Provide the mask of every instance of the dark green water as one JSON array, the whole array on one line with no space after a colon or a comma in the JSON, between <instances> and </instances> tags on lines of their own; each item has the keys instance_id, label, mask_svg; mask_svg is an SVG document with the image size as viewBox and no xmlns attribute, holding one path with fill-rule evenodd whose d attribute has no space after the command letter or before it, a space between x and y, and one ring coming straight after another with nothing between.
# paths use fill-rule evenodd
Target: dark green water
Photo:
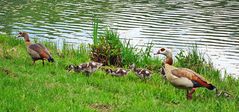
<instances>
[{"instance_id":1,"label":"dark green water","mask_svg":"<svg viewBox=\"0 0 239 112\"><path fill-rule=\"evenodd\" d=\"M239 72L239 1L229 1L223 0L209 1L199 0L201 1L189 0L184 0L180 1L176 0L130 0L126 1L114 0L101 1L81 0L19 0L0 0L0 33L16 34L20 31L25 31L30 33L31 38L47 39L59 43L59 48L64 39L68 43L78 44L79 43L91 43L92 25L93 18L96 17L101 20L100 28L104 29L107 25L115 29L119 32L121 38L132 39L132 44L136 44L140 47L144 47L145 43L152 42L155 44L154 49L155 50L161 47L168 47L173 49L174 53L176 53L181 49L187 49L192 43L196 43L201 51L209 55L217 68L224 70L236 76Z\"/></svg>"}]
</instances>

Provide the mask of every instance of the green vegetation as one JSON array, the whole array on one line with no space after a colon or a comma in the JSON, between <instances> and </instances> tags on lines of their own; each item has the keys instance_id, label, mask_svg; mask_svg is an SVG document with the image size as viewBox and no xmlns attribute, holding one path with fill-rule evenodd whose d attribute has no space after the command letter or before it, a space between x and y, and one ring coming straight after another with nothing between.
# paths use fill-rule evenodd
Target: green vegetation
<instances>
[{"instance_id":1,"label":"green vegetation","mask_svg":"<svg viewBox=\"0 0 239 112\"><path fill-rule=\"evenodd\" d=\"M222 82L219 77L219 72L213 68L203 60L200 53L193 51L187 55L180 53L177 56L178 61L174 65L189 67L202 74L219 88L227 91L232 94L232 97L216 96L214 91L210 91L204 88L197 89L196 93L193 96L193 100L190 101L185 99L185 91L183 90L176 89L166 81L164 80L156 69L160 67L162 62L158 59L152 58L148 53L150 52L152 44L149 44L149 47L142 54L128 43L121 49L123 65L128 66L126 65L135 62L139 67L155 68L152 79L145 83L132 73L124 77L113 77L99 70L88 77L80 73L68 72L65 69L66 65L71 64L79 64L85 62L90 61L90 53L85 46L81 46L77 49L73 49L71 46L65 45L62 51L58 51L56 47L53 43L45 42L44 43L50 50L56 62L54 63L46 63L44 67L39 60L35 65L32 65L31 57L27 54L25 45L23 41L6 35L0 35L0 111L14 111L18 112L23 111L140 111L144 112L163 111L203 111L207 112L214 111L227 111L234 112L239 110L239 87L239 81L229 77L225 78Z\"/></svg>"},{"instance_id":2,"label":"green vegetation","mask_svg":"<svg viewBox=\"0 0 239 112\"><path fill-rule=\"evenodd\" d=\"M139 67L146 67L151 70L155 70L162 66L158 63L162 60L160 60L156 58L152 58L150 55L153 46L150 42L146 47L146 49L136 49L136 47L130 45L130 41L124 41L128 44L123 44L120 39L118 34L114 31L109 29L105 29L104 34L98 34L98 20L94 20L96 21L93 24L93 45L91 45L91 60L104 63L104 65L126 66L133 64L136 64L138 68Z\"/></svg>"},{"instance_id":3,"label":"green vegetation","mask_svg":"<svg viewBox=\"0 0 239 112\"><path fill-rule=\"evenodd\" d=\"M91 59L95 61L104 63L104 65L111 65L122 66L122 54L121 56L122 46L123 46L119 38L118 34L110 30L106 30L104 34L100 36L96 36L98 35L97 32L96 33L98 26L94 27L93 38L94 43L95 44L91 45L92 50L91 55Z\"/></svg>"}]
</instances>

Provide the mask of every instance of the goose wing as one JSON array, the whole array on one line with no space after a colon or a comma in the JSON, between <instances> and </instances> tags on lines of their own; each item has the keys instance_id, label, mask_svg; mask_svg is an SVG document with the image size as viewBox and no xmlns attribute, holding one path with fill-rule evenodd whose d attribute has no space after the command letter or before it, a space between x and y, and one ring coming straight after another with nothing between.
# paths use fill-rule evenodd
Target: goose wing
<instances>
[{"instance_id":1,"label":"goose wing","mask_svg":"<svg viewBox=\"0 0 239 112\"><path fill-rule=\"evenodd\" d=\"M50 53L48 49L43 45L39 43L36 43L36 45L37 45L43 49L49 56L50 54Z\"/></svg>"},{"instance_id":2,"label":"goose wing","mask_svg":"<svg viewBox=\"0 0 239 112\"><path fill-rule=\"evenodd\" d=\"M194 85L194 87L201 87L201 86L205 87L209 89L214 89L214 86L209 83L211 82L209 82L203 77L197 73L189 69L185 68L177 68L179 69L175 69L170 72L177 77L182 78L180 77L184 77L192 81Z\"/></svg>"},{"instance_id":3,"label":"goose wing","mask_svg":"<svg viewBox=\"0 0 239 112\"><path fill-rule=\"evenodd\" d=\"M28 48L34 51L42 58L44 58L48 59L50 55L49 56L49 52L47 52L44 48L43 49L41 45L37 44L31 44ZM28 53L33 54L31 52Z\"/></svg>"}]
</instances>

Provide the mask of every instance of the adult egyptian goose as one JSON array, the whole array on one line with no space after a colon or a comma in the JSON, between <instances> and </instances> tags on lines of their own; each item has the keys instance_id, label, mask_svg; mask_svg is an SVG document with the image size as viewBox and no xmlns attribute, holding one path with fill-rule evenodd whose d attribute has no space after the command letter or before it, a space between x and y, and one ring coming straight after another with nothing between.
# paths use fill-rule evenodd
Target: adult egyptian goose
<instances>
[{"instance_id":1,"label":"adult egyptian goose","mask_svg":"<svg viewBox=\"0 0 239 112\"><path fill-rule=\"evenodd\" d=\"M94 62L89 62L87 63L83 63L79 65L75 66L73 65L69 65L67 69L69 71L74 70L74 72L82 72L86 74L88 76L92 73L96 71L97 69L103 65L102 63Z\"/></svg>"},{"instance_id":2,"label":"adult egyptian goose","mask_svg":"<svg viewBox=\"0 0 239 112\"><path fill-rule=\"evenodd\" d=\"M135 64L133 64L128 67L132 70L133 70L138 77L144 80L147 79L149 79L151 76L151 71L150 71L146 69L141 68L137 68L136 69Z\"/></svg>"},{"instance_id":3,"label":"adult egyptian goose","mask_svg":"<svg viewBox=\"0 0 239 112\"><path fill-rule=\"evenodd\" d=\"M166 56L163 67L166 78L172 85L178 88L182 88L187 90L187 99L192 99L192 94L195 92L196 88L201 87L205 87L210 90L213 90L217 88L214 86L203 77L197 73L189 69L185 68L177 68L173 66L172 67L173 61L172 54L171 50L164 48L160 48L157 53L154 54L161 54Z\"/></svg>"},{"instance_id":4,"label":"adult egyptian goose","mask_svg":"<svg viewBox=\"0 0 239 112\"><path fill-rule=\"evenodd\" d=\"M31 43L29 37L28 33L24 32L19 32L18 38L19 37L24 37L25 43L27 47L27 51L32 58L33 62L34 65L35 63L35 61L40 60L42 60L43 66L44 64L44 60L48 60L48 62L54 62L54 60L51 55L47 48L41 44L38 43L34 44Z\"/></svg>"},{"instance_id":5,"label":"adult egyptian goose","mask_svg":"<svg viewBox=\"0 0 239 112\"><path fill-rule=\"evenodd\" d=\"M124 76L128 74L128 71L122 68L118 68L114 70L109 68L105 70L107 73L112 75L113 76L119 77Z\"/></svg>"}]
</instances>

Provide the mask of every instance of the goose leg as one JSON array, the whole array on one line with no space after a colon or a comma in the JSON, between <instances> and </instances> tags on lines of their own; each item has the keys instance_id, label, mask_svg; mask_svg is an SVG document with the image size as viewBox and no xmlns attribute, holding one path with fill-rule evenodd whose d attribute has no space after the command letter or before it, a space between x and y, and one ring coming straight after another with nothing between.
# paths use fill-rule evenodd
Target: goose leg
<instances>
[{"instance_id":1,"label":"goose leg","mask_svg":"<svg viewBox=\"0 0 239 112\"><path fill-rule=\"evenodd\" d=\"M190 100L192 99L192 94L195 92L196 88L192 88L191 91L187 90L187 99Z\"/></svg>"},{"instance_id":2,"label":"goose leg","mask_svg":"<svg viewBox=\"0 0 239 112\"><path fill-rule=\"evenodd\" d=\"M34 65L35 64L35 60L33 60L32 64Z\"/></svg>"},{"instance_id":3,"label":"goose leg","mask_svg":"<svg viewBox=\"0 0 239 112\"><path fill-rule=\"evenodd\" d=\"M42 60L42 63L44 67L44 60Z\"/></svg>"},{"instance_id":4,"label":"goose leg","mask_svg":"<svg viewBox=\"0 0 239 112\"><path fill-rule=\"evenodd\" d=\"M143 79L146 84L147 81L144 77Z\"/></svg>"}]
</instances>

